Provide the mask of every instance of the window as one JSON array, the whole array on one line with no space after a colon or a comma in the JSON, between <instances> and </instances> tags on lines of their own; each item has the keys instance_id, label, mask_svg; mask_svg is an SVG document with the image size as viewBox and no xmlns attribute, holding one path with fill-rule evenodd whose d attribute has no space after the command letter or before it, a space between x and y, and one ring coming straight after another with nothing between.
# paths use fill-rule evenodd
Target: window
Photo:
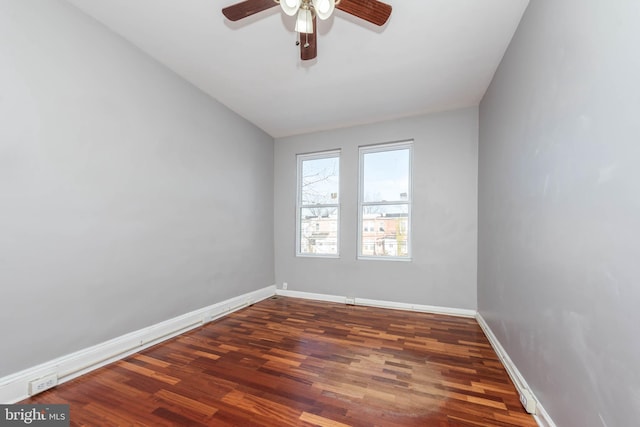
<instances>
[{"instance_id":1,"label":"window","mask_svg":"<svg viewBox=\"0 0 640 427\"><path fill-rule=\"evenodd\" d=\"M360 147L359 219L358 258L409 260L411 255L410 248L411 187L412 183L411 173L412 141L407 142Z\"/></svg>"},{"instance_id":2,"label":"window","mask_svg":"<svg viewBox=\"0 0 640 427\"><path fill-rule=\"evenodd\" d=\"M339 169L340 151L327 152L297 155L297 206L296 255L301 256L314 256L337 257L339 253Z\"/></svg>"}]
</instances>

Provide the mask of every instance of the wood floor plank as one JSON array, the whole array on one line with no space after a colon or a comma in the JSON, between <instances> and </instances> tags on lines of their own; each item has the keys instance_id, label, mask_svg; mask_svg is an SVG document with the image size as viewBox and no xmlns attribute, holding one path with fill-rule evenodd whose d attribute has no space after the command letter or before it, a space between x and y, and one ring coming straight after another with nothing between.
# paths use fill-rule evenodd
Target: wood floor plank
<instances>
[{"instance_id":1,"label":"wood floor plank","mask_svg":"<svg viewBox=\"0 0 640 427\"><path fill-rule=\"evenodd\" d=\"M277 297L266 300L33 397L23 403L70 403L72 425L199 426L279 427L284 426L356 427L445 426L536 426L535 420L523 410L514 387L475 319Z\"/></svg>"},{"instance_id":2,"label":"wood floor plank","mask_svg":"<svg viewBox=\"0 0 640 427\"><path fill-rule=\"evenodd\" d=\"M349 425L332 420L321 416L306 412L302 412L304 413L298 418L301 420L309 423L315 426L324 427L349 427Z\"/></svg>"}]
</instances>

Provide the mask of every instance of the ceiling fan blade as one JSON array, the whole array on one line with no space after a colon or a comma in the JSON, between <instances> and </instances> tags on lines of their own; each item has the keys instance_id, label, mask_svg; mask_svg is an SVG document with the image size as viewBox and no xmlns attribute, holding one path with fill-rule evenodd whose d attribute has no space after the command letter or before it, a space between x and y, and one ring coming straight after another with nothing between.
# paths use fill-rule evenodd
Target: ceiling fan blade
<instances>
[{"instance_id":1,"label":"ceiling fan blade","mask_svg":"<svg viewBox=\"0 0 640 427\"><path fill-rule=\"evenodd\" d=\"M316 58L317 54L317 22L315 14L313 17L313 33L309 34L304 33L300 33L300 42L301 60L310 60Z\"/></svg>"},{"instance_id":2,"label":"ceiling fan blade","mask_svg":"<svg viewBox=\"0 0 640 427\"><path fill-rule=\"evenodd\" d=\"M387 22L392 10L392 6L376 0L342 0L335 7L345 12L372 23L376 25L381 26Z\"/></svg>"},{"instance_id":3,"label":"ceiling fan blade","mask_svg":"<svg viewBox=\"0 0 640 427\"><path fill-rule=\"evenodd\" d=\"M279 5L273 0L247 0L221 9L224 16L231 21L237 21L270 8Z\"/></svg>"}]
</instances>

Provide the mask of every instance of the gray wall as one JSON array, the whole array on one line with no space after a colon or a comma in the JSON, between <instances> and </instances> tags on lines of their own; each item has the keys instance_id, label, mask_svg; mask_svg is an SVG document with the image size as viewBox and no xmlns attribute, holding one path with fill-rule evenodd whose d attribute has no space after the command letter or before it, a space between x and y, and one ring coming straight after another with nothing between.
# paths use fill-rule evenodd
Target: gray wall
<instances>
[{"instance_id":1,"label":"gray wall","mask_svg":"<svg viewBox=\"0 0 640 427\"><path fill-rule=\"evenodd\" d=\"M0 295L0 372L2 376L198 308L273 284L273 139L194 88L67 4L52 0L0 0Z\"/></svg>"},{"instance_id":2,"label":"gray wall","mask_svg":"<svg viewBox=\"0 0 640 427\"><path fill-rule=\"evenodd\" d=\"M640 3L634 1L532 0L506 55L480 107L479 194L479 248L478 303L480 311L558 426L636 426L640 417L640 281L640 167L640 58L638 47L640 43Z\"/></svg>"},{"instance_id":3,"label":"gray wall","mask_svg":"<svg viewBox=\"0 0 640 427\"><path fill-rule=\"evenodd\" d=\"M476 309L477 215L477 161L478 109L472 108L462 110L306 135L277 139L275 146L275 249L276 283L288 282L290 290L409 303L469 309ZM412 223L413 229L413 262L356 260L357 227L358 149L360 145L397 141L414 138L414 199ZM339 259L295 258L296 154L341 148L341 230L340 243L341 255Z\"/></svg>"}]
</instances>

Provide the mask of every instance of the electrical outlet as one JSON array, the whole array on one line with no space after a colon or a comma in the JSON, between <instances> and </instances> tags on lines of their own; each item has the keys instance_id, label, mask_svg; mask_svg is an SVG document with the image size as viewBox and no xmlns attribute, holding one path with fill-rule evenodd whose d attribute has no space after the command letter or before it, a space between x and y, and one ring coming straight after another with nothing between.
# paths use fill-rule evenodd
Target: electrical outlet
<instances>
[{"instance_id":1,"label":"electrical outlet","mask_svg":"<svg viewBox=\"0 0 640 427\"><path fill-rule=\"evenodd\" d=\"M520 401L527 413L531 414L535 414L536 410L536 403L534 399L532 394L527 390L522 390L520 394Z\"/></svg>"},{"instance_id":2,"label":"electrical outlet","mask_svg":"<svg viewBox=\"0 0 640 427\"><path fill-rule=\"evenodd\" d=\"M53 373L39 379L35 380L29 382L29 395L34 395L42 392L56 386L58 384L58 380L57 373Z\"/></svg>"},{"instance_id":3,"label":"electrical outlet","mask_svg":"<svg viewBox=\"0 0 640 427\"><path fill-rule=\"evenodd\" d=\"M287 290L288 288L288 284L287 282L283 282L282 287L283 290Z\"/></svg>"}]
</instances>

